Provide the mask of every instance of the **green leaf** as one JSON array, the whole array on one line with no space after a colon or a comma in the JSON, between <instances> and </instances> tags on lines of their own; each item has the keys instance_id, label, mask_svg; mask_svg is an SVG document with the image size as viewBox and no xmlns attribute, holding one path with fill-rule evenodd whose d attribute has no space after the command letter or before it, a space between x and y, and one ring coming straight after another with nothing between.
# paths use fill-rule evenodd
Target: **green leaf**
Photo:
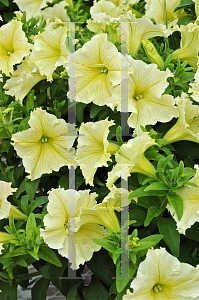
<instances>
[{"instance_id":1,"label":"green leaf","mask_svg":"<svg viewBox=\"0 0 199 300\"><path fill-rule=\"evenodd\" d=\"M76 116L77 120L81 123L83 122L84 112L84 110L87 104L79 102L77 102L76 105Z\"/></svg>"},{"instance_id":2,"label":"green leaf","mask_svg":"<svg viewBox=\"0 0 199 300\"><path fill-rule=\"evenodd\" d=\"M129 270L129 279L128 276L124 276L128 278L118 278L121 277L120 274L120 261L117 265L116 270L116 287L119 294L125 287L131 279L130 276L131 278L134 274L136 270L136 268L134 264L130 261L129 260L129 264L126 264L126 266Z\"/></svg>"},{"instance_id":3,"label":"green leaf","mask_svg":"<svg viewBox=\"0 0 199 300\"><path fill-rule=\"evenodd\" d=\"M0 296L0 300L17 300L17 285L15 284L14 283L12 287L7 283L6 282L1 280L0 283L0 291L1 289Z\"/></svg>"},{"instance_id":4,"label":"green leaf","mask_svg":"<svg viewBox=\"0 0 199 300\"><path fill-rule=\"evenodd\" d=\"M136 190L131 193L130 193L129 197L131 198L136 197L153 196L165 196L167 193L167 191L161 191L163 190L157 191L145 191L145 187L143 187L136 189Z\"/></svg>"},{"instance_id":5,"label":"green leaf","mask_svg":"<svg viewBox=\"0 0 199 300\"><path fill-rule=\"evenodd\" d=\"M10 134L4 129L2 130L0 130L0 138L5 139L10 139L11 138L11 134Z\"/></svg>"},{"instance_id":6,"label":"green leaf","mask_svg":"<svg viewBox=\"0 0 199 300\"><path fill-rule=\"evenodd\" d=\"M136 253L142 250L148 249L155 246L155 245L159 243L159 242L163 237L163 235L155 234L156 235L152 235L142 239L139 242L140 246L137 247L133 249L133 252Z\"/></svg>"},{"instance_id":7,"label":"green leaf","mask_svg":"<svg viewBox=\"0 0 199 300\"><path fill-rule=\"evenodd\" d=\"M177 194L167 194L167 198L170 203L174 208L178 218L178 220L181 220L183 213L183 200L181 196Z\"/></svg>"},{"instance_id":8,"label":"green leaf","mask_svg":"<svg viewBox=\"0 0 199 300\"><path fill-rule=\"evenodd\" d=\"M142 209L131 209L129 212L129 219L132 220L136 220L136 223L134 224L131 225L133 226L140 226L144 224L144 221L146 217L146 212Z\"/></svg>"},{"instance_id":9,"label":"green leaf","mask_svg":"<svg viewBox=\"0 0 199 300\"><path fill-rule=\"evenodd\" d=\"M22 195L21 202L21 208L24 213L24 214L28 215L28 210L29 208L28 207L29 195L24 195L23 197Z\"/></svg>"},{"instance_id":10,"label":"green leaf","mask_svg":"<svg viewBox=\"0 0 199 300\"><path fill-rule=\"evenodd\" d=\"M161 218L157 220L157 223L160 234L164 235L163 239L170 249L172 253L175 257L177 257L179 256L180 244L180 235L178 231L177 230L176 223L173 219L169 218L168 219L164 218Z\"/></svg>"},{"instance_id":11,"label":"green leaf","mask_svg":"<svg viewBox=\"0 0 199 300\"><path fill-rule=\"evenodd\" d=\"M144 189L144 191L157 190L168 190L170 189L166 183L162 182L157 182L153 183L148 186Z\"/></svg>"},{"instance_id":12,"label":"green leaf","mask_svg":"<svg viewBox=\"0 0 199 300\"><path fill-rule=\"evenodd\" d=\"M107 300L108 298L108 294L109 294L107 290L101 282L97 277L98 276L92 275L92 279L91 282L87 288L86 295L86 300ZM74 298L65 298L68 300L72 300Z\"/></svg>"},{"instance_id":13,"label":"green leaf","mask_svg":"<svg viewBox=\"0 0 199 300\"><path fill-rule=\"evenodd\" d=\"M30 213L34 211L36 207L37 208L39 206L48 202L48 196L42 196L38 198L33 201L32 202L29 206L28 209L28 213Z\"/></svg>"},{"instance_id":14,"label":"green leaf","mask_svg":"<svg viewBox=\"0 0 199 300\"><path fill-rule=\"evenodd\" d=\"M110 287L113 282L112 276L113 277L115 277L115 266L109 254L105 249L101 248L101 250L97 252L94 252L94 253L90 261L87 262L87 264L90 270L99 278L106 284Z\"/></svg>"},{"instance_id":15,"label":"green leaf","mask_svg":"<svg viewBox=\"0 0 199 300\"><path fill-rule=\"evenodd\" d=\"M194 79L194 75L196 75L192 72L187 72L183 73L180 77L181 82L186 83L188 83Z\"/></svg>"},{"instance_id":16,"label":"green leaf","mask_svg":"<svg viewBox=\"0 0 199 300\"><path fill-rule=\"evenodd\" d=\"M14 192L14 198L17 199L21 194L22 193L25 191L25 178L20 185L18 190L17 190L15 194Z\"/></svg>"},{"instance_id":17,"label":"green leaf","mask_svg":"<svg viewBox=\"0 0 199 300\"><path fill-rule=\"evenodd\" d=\"M155 206L151 206L148 210L146 220L145 218L144 225L145 227L149 225L153 218L158 216L162 213L162 209L158 208L160 207Z\"/></svg>"},{"instance_id":18,"label":"green leaf","mask_svg":"<svg viewBox=\"0 0 199 300\"><path fill-rule=\"evenodd\" d=\"M30 120L30 116L29 116L27 117L21 121L21 122L18 128L18 131L23 131L28 129L29 128L31 127L29 126L28 121Z\"/></svg>"},{"instance_id":19,"label":"green leaf","mask_svg":"<svg viewBox=\"0 0 199 300\"><path fill-rule=\"evenodd\" d=\"M41 178L37 179L33 181L26 179L25 182L25 187L27 195L29 195L29 200L32 202L34 199L36 191L39 185L40 179Z\"/></svg>"},{"instance_id":20,"label":"green leaf","mask_svg":"<svg viewBox=\"0 0 199 300\"><path fill-rule=\"evenodd\" d=\"M93 243L94 242L99 245L103 247L105 249L111 252L114 252L116 248L116 244L112 241L110 241L106 239L93 239Z\"/></svg>"},{"instance_id":21,"label":"green leaf","mask_svg":"<svg viewBox=\"0 0 199 300\"><path fill-rule=\"evenodd\" d=\"M184 25L185 25L189 22L193 20L195 20L193 16L191 15L187 15L185 16L180 20L179 25L179 26Z\"/></svg>"},{"instance_id":22,"label":"green leaf","mask_svg":"<svg viewBox=\"0 0 199 300\"><path fill-rule=\"evenodd\" d=\"M42 278L38 280L34 285L31 291L32 300L45 300L46 298L47 291L50 283L50 280L48 279Z\"/></svg>"},{"instance_id":23,"label":"green leaf","mask_svg":"<svg viewBox=\"0 0 199 300\"><path fill-rule=\"evenodd\" d=\"M195 3L191 0L181 0L180 4L174 9L174 13L175 12L180 9L184 7L189 5L193 5Z\"/></svg>"},{"instance_id":24,"label":"green leaf","mask_svg":"<svg viewBox=\"0 0 199 300\"><path fill-rule=\"evenodd\" d=\"M186 237L189 239L199 242L199 234L198 236L199 228L199 223L197 222L190 227L192 228L188 228L186 231Z\"/></svg>"},{"instance_id":25,"label":"green leaf","mask_svg":"<svg viewBox=\"0 0 199 300\"><path fill-rule=\"evenodd\" d=\"M9 5L9 1L7 0L0 0L1 3L8 7Z\"/></svg>"},{"instance_id":26,"label":"green leaf","mask_svg":"<svg viewBox=\"0 0 199 300\"><path fill-rule=\"evenodd\" d=\"M53 250L48 247L49 246L42 244L44 245L41 245L38 252L38 256L42 259L51 263L57 266L58 267L62 267L62 263L61 263L56 255Z\"/></svg>"},{"instance_id":27,"label":"green leaf","mask_svg":"<svg viewBox=\"0 0 199 300\"><path fill-rule=\"evenodd\" d=\"M43 105L44 101L45 103L46 97L46 92L40 92L37 97L36 99L37 103L37 106L39 106Z\"/></svg>"},{"instance_id":28,"label":"green leaf","mask_svg":"<svg viewBox=\"0 0 199 300\"><path fill-rule=\"evenodd\" d=\"M81 300L80 296L78 292L78 287L79 289L82 285L83 288L84 283L85 282L81 281L77 283L72 286L72 289L71 287L67 295L66 300L72 300L70 299L77 300Z\"/></svg>"},{"instance_id":29,"label":"green leaf","mask_svg":"<svg viewBox=\"0 0 199 300\"><path fill-rule=\"evenodd\" d=\"M35 215L32 213L31 213L28 218L26 225L26 236L29 237L35 237L36 233L35 230L36 232L36 226Z\"/></svg>"},{"instance_id":30,"label":"green leaf","mask_svg":"<svg viewBox=\"0 0 199 300\"><path fill-rule=\"evenodd\" d=\"M100 111L104 109L104 107L103 106L99 106L93 103L91 107L90 116L91 119L95 118Z\"/></svg>"}]
</instances>

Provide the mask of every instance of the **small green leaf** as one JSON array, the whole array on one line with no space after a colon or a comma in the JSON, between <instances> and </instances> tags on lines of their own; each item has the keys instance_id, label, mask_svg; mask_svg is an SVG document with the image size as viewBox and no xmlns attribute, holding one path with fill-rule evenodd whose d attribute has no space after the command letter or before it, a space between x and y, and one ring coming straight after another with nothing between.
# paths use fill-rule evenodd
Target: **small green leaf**
<instances>
[{"instance_id":1,"label":"small green leaf","mask_svg":"<svg viewBox=\"0 0 199 300\"><path fill-rule=\"evenodd\" d=\"M47 292L50 282L50 280L48 279L42 278L38 280L34 285L31 291L32 300L42 300L46 299L46 296Z\"/></svg>"},{"instance_id":2,"label":"small green leaf","mask_svg":"<svg viewBox=\"0 0 199 300\"><path fill-rule=\"evenodd\" d=\"M177 194L167 194L167 198L170 203L174 208L178 218L178 220L181 220L183 213L183 200L181 196Z\"/></svg>"},{"instance_id":3,"label":"small green leaf","mask_svg":"<svg viewBox=\"0 0 199 300\"><path fill-rule=\"evenodd\" d=\"M41 245L39 249L38 254L40 258L49 262L59 267L62 267L62 263L61 263L56 255L53 250L48 247L48 246L44 244L42 245Z\"/></svg>"},{"instance_id":4,"label":"small green leaf","mask_svg":"<svg viewBox=\"0 0 199 300\"><path fill-rule=\"evenodd\" d=\"M136 189L136 190L131 193L130 193L129 197L132 198L137 197L152 196L165 196L167 193L167 191L159 190L160 191L155 190L157 191L145 191L145 187L143 187Z\"/></svg>"},{"instance_id":5,"label":"small green leaf","mask_svg":"<svg viewBox=\"0 0 199 300\"><path fill-rule=\"evenodd\" d=\"M146 220L145 218L144 225L145 227L148 226L153 218L159 216L162 212L162 211L159 207L155 206L151 206L148 210Z\"/></svg>"},{"instance_id":6,"label":"small green leaf","mask_svg":"<svg viewBox=\"0 0 199 300\"><path fill-rule=\"evenodd\" d=\"M24 195L23 197L22 195L21 202L21 208L24 213L24 214L28 215L28 207L29 195Z\"/></svg>"},{"instance_id":7,"label":"small green leaf","mask_svg":"<svg viewBox=\"0 0 199 300\"><path fill-rule=\"evenodd\" d=\"M125 278L119 278L121 277L120 274L120 261L117 265L116 270L116 287L119 294L125 287L131 279L130 276L131 278L134 274L136 270L135 264L130 261L129 264L126 264L126 268L129 269L129 279L128 276L125 276ZM124 261L123 263L125 263ZM121 263L122 265L122 262Z\"/></svg>"},{"instance_id":8,"label":"small green leaf","mask_svg":"<svg viewBox=\"0 0 199 300\"><path fill-rule=\"evenodd\" d=\"M48 202L48 197L46 196L42 196L38 198L33 201L32 202L28 208L28 212L30 213L34 211L36 207L37 208L39 206Z\"/></svg>"},{"instance_id":9,"label":"small green leaf","mask_svg":"<svg viewBox=\"0 0 199 300\"><path fill-rule=\"evenodd\" d=\"M148 186L144 189L144 191L157 190L168 190L170 189L166 183L162 182L157 182L153 183Z\"/></svg>"},{"instance_id":10,"label":"small green leaf","mask_svg":"<svg viewBox=\"0 0 199 300\"><path fill-rule=\"evenodd\" d=\"M116 248L116 244L113 242L106 239L93 239L93 241L97 244L101 246L105 249L111 252L114 252Z\"/></svg>"},{"instance_id":11,"label":"small green leaf","mask_svg":"<svg viewBox=\"0 0 199 300\"><path fill-rule=\"evenodd\" d=\"M25 182L25 187L27 195L29 195L29 200L32 202L34 199L36 191L39 185L40 179L41 178L37 179L33 181L26 179Z\"/></svg>"},{"instance_id":12,"label":"small green leaf","mask_svg":"<svg viewBox=\"0 0 199 300\"><path fill-rule=\"evenodd\" d=\"M161 218L157 220L158 227L160 234L164 235L163 239L166 244L167 244L171 251L174 256L177 257L179 256L180 244L180 235L178 231L177 232L176 222L173 220L175 219L165 218Z\"/></svg>"},{"instance_id":13,"label":"small green leaf","mask_svg":"<svg viewBox=\"0 0 199 300\"><path fill-rule=\"evenodd\" d=\"M142 239L139 242L140 246L137 247L133 249L133 252L136 253L142 250L148 249L155 246L155 245L159 243L159 242L163 237L163 235L155 234L156 235L152 235Z\"/></svg>"}]
</instances>

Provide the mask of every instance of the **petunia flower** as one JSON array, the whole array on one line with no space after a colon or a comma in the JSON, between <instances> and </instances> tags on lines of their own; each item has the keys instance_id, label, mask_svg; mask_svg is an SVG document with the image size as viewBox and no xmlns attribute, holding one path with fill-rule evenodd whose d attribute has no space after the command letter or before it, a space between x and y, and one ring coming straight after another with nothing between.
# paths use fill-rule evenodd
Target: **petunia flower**
<instances>
[{"instance_id":1,"label":"petunia flower","mask_svg":"<svg viewBox=\"0 0 199 300\"><path fill-rule=\"evenodd\" d=\"M199 295L198 283L199 273L199 266L195 267L186 263L181 263L178 259L167 252L165 248L158 249L149 249L145 260L141 262L138 269L137 276L132 282L130 286L133 290L133 294L127 289L127 295L124 295L122 299L125 300L160 300L173 299L183 300L187 299L191 300L194 299L198 299Z\"/></svg>"},{"instance_id":2,"label":"petunia flower","mask_svg":"<svg viewBox=\"0 0 199 300\"><path fill-rule=\"evenodd\" d=\"M98 167L107 166L107 161L111 161L110 156L111 156L109 150L111 146L107 139L109 132L109 127L114 125L114 121L108 121L108 117L107 119L95 122L82 123L79 130L80 135L78 139L77 151L75 157L77 164L79 165L87 184L93 185L93 181L94 175ZM118 150L118 146L113 145Z\"/></svg>"},{"instance_id":3,"label":"petunia flower","mask_svg":"<svg viewBox=\"0 0 199 300\"><path fill-rule=\"evenodd\" d=\"M52 7L48 7L43 10L41 10L41 14L44 20L47 20L49 22L56 22L54 21L58 20L62 22L70 21L69 17L65 8L67 6L69 6L69 4L64 1L62 1L56 4Z\"/></svg>"},{"instance_id":4,"label":"petunia flower","mask_svg":"<svg viewBox=\"0 0 199 300\"><path fill-rule=\"evenodd\" d=\"M96 203L95 199L97 195L96 193L89 194L90 190L77 191L70 189L65 191L62 187L57 189L53 189L48 192L49 196L49 202L47 206L48 214L44 216L44 223L45 229L40 229L40 234L43 238L50 248L57 249L60 255L69 259L69 262L72 263L72 269L78 269L80 264L84 264L84 262L90 260L94 251L99 251L101 247L92 241L95 238L103 238L109 233L103 227L97 224L91 223L82 224L78 229L77 232L72 231L70 227L74 227L75 221L80 214L82 208L92 208Z\"/></svg>"},{"instance_id":5,"label":"petunia flower","mask_svg":"<svg viewBox=\"0 0 199 300\"><path fill-rule=\"evenodd\" d=\"M183 202L183 214L181 220L179 221L176 215L175 210L171 204L169 203L167 206L167 208L170 212L177 224L177 229L181 234L185 234L186 229L190 228L195 222L199 222L199 166L195 165L196 170L196 174L195 175L189 182L195 183L198 187L191 186L189 185L182 187L178 190L178 195L182 196Z\"/></svg>"},{"instance_id":6,"label":"petunia flower","mask_svg":"<svg viewBox=\"0 0 199 300\"><path fill-rule=\"evenodd\" d=\"M41 9L47 6L47 2L51 3L54 0L25 0L27 1L21 0L14 0L14 1L18 6L21 11L25 11L26 12L27 20L28 20L33 17L40 17L41 15Z\"/></svg>"},{"instance_id":7,"label":"petunia flower","mask_svg":"<svg viewBox=\"0 0 199 300\"><path fill-rule=\"evenodd\" d=\"M25 56L29 55L30 51L29 51L32 46L32 45L27 42L27 39L23 30L22 29L22 25L21 21L13 20L6 24L0 27L0 70L8 76L10 76L10 73L13 73L13 66L16 64L20 63Z\"/></svg>"},{"instance_id":8,"label":"petunia flower","mask_svg":"<svg viewBox=\"0 0 199 300\"><path fill-rule=\"evenodd\" d=\"M186 60L188 64L196 69L197 69L198 58L199 46L199 24L198 26L196 22L194 23L190 23L185 26L184 25L178 26L174 26L173 30L178 31L180 31L181 35L181 39L180 48L174 51L173 53L172 60L174 60L178 57L180 60L184 61Z\"/></svg>"},{"instance_id":9,"label":"petunia flower","mask_svg":"<svg viewBox=\"0 0 199 300\"><path fill-rule=\"evenodd\" d=\"M165 25L159 24L161 25L154 25L152 21L148 18L147 17L137 18L135 16L130 10L126 15L121 16L120 20L123 21L129 21L128 26L120 26L117 28L118 34L118 41L121 41L121 39L127 41L128 38L129 53L131 56L135 56L140 47L143 40L152 38L158 36L162 36L167 37L171 34L171 30L168 30Z\"/></svg>"},{"instance_id":10,"label":"petunia flower","mask_svg":"<svg viewBox=\"0 0 199 300\"><path fill-rule=\"evenodd\" d=\"M89 103L92 101L96 104L101 106L106 104L106 100L112 95L113 87L121 82L121 63L124 71L128 71L128 66L127 62L123 56L112 43L107 40L107 34L101 33L92 37L90 41L84 44L82 48L78 49L77 51L70 55L70 63L76 67L74 68L69 68L68 73L70 77L69 80L69 88L68 96L71 101L75 100L76 101L85 103ZM74 78L76 81L75 87L71 85L73 85Z\"/></svg>"},{"instance_id":11,"label":"petunia flower","mask_svg":"<svg viewBox=\"0 0 199 300\"><path fill-rule=\"evenodd\" d=\"M37 68L34 64L30 65L28 64L28 60L24 60L17 68L13 73L11 78L7 80L4 86L3 87L6 91L5 90L5 94L13 96L15 96L15 99L20 101L21 105L22 105L24 97L28 94L28 93L36 84L42 80L48 79L47 78L47 77L41 75Z\"/></svg>"},{"instance_id":12,"label":"petunia flower","mask_svg":"<svg viewBox=\"0 0 199 300\"><path fill-rule=\"evenodd\" d=\"M12 195L17 189L18 188L11 188L11 182L8 182L0 181L0 220L6 218L10 217L12 214L15 219L27 219L27 216L25 215L16 208L15 206L11 205L11 203L7 201L8 196Z\"/></svg>"},{"instance_id":13,"label":"petunia flower","mask_svg":"<svg viewBox=\"0 0 199 300\"><path fill-rule=\"evenodd\" d=\"M156 24L163 24L168 25L168 28L170 28L179 22L186 14L183 8L175 12L174 11L175 8L180 4L181 0L160 0L162 1L156 0L146 0L146 4L145 7L146 11L145 16L151 19L155 19Z\"/></svg>"},{"instance_id":14,"label":"petunia flower","mask_svg":"<svg viewBox=\"0 0 199 300\"><path fill-rule=\"evenodd\" d=\"M127 180L131 173L142 173L151 176L155 176L155 170L151 163L145 158L144 153L147 149L156 144L154 140L149 136L149 134L145 132L130 140L125 144L123 144L115 155L115 159L117 163L113 168L108 174L108 177L106 185L110 189L115 181L120 177Z\"/></svg>"},{"instance_id":15,"label":"petunia flower","mask_svg":"<svg viewBox=\"0 0 199 300\"><path fill-rule=\"evenodd\" d=\"M96 224L100 224L116 233L120 231L120 226L114 210L120 211L122 210L122 206L126 206L122 204L122 197L126 199L128 199L128 191L122 188L118 188L115 186L113 186L110 191L108 195L105 197L101 203L95 205L91 208L86 208L86 207L81 209L81 214L76 218L76 222L72 229L73 231L78 230L82 223L83 224L91 223Z\"/></svg>"},{"instance_id":16,"label":"petunia flower","mask_svg":"<svg viewBox=\"0 0 199 300\"><path fill-rule=\"evenodd\" d=\"M177 121L171 129L167 132L163 138L169 143L175 142L181 140L187 140L199 143L199 106L197 105L193 105L191 101L185 93L182 93L181 97L176 97L176 101L178 105L179 115L179 117Z\"/></svg>"},{"instance_id":17,"label":"petunia flower","mask_svg":"<svg viewBox=\"0 0 199 300\"><path fill-rule=\"evenodd\" d=\"M46 75L48 81L52 81L52 76L53 72L57 67L62 65L66 68L68 68L68 45L67 41L68 31L68 27L58 27L57 29L47 30L41 33L39 33L34 42L34 47L29 59L29 64L35 63L39 70L42 76Z\"/></svg>"},{"instance_id":18,"label":"petunia flower","mask_svg":"<svg viewBox=\"0 0 199 300\"><path fill-rule=\"evenodd\" d=\"M129 67L132 68L133 72L129 71L129 79L124 79L124 82L128 80L127 84L129 84L129 89L123 91L123 102L128 101L128 111L131 113L128 119L128 123L129 127L135 128L135 133L141 133L142 131L140 125L144 126L156 124L158 121L162 122L166 122L170 121L174 117L178 117L178 109L174 106L175 102L174 98L170 95L162 95L169 84L166 79L174 75L168 70L164 71L157 70L157 64L147 64L140 60L134 60L131 56L127 56L129 63ZM114 88L112 96L108 99L106 104L112 108L117 107L117 110L121 110L121 84Z\"/></svg>"},{"instance_id":19,"label":"petunia flower","mask_svg":"<svg viewBox=\"0 0 199 300\"><path fill-rule=\"evenodd\" d=\"M18 155L23 159L23 163L26 172L31 174L27 178L34 180L40 177L45 173L51 173L53 170L58 171L62 166L66 165L70 166L75 164L74 159L75 150L72 146L76 137L76 131L74 125L66 123L63 119L57 119L55 115L50 114L40 108L38 108L32 112L29 122L30 128L24 131L16 133L12 135L13 144L12 144Z\"/></svg>"},{"instance_id":20,"label":"petunia flower","mask_svg":"<svg viewBox=\"0 0 199 300\"><path fill-rule=\"evenodd\" d=\"M189 88L188 93L192 93L191 97L196 101L199 102L199 67L196 72L194 77L195 81L194 83L190 83L191 88Z\"/></svg>"}]
</instances>

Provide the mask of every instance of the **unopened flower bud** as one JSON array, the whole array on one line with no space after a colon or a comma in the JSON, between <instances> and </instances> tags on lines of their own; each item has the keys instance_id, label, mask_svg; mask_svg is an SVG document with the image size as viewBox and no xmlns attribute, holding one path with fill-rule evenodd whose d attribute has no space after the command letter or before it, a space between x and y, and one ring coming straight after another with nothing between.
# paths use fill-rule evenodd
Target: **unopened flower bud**
<instances>
[{"instance_id":1,"label":"unopened flower bud","mask_svg":"<svg viewBox=\"0 0 199 300\"><path fill-rule=\"evenodd\" d=\"M152 43L146 39L142 41L143 46L148 58L149 58L151 62L157 64L159 69L162 70L164 65L163 61L161 57L158 53L156 49Z\"/></svg>"}]
</instances>

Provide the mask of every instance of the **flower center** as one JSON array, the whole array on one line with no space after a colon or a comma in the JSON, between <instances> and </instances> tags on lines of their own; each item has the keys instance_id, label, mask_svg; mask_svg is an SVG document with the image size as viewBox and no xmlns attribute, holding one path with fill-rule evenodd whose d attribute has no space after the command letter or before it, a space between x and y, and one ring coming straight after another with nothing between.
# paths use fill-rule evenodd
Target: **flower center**
<instances>
[{"instance_id":1,"label":"flower center","mask_svg":"<svg viewBox=\"0 0 199 300\"><path fill-rule=\"evenodd\" d=\"M47 142L48 142L48 138L46 136L42 136L41 141L42 143Z\"/></svg>"},{"instance_id":2,"label":"flower center","mask_svg":"<svg viewBox=\"0 0 199 300\"><path fill-rule=\"evenodd\" d=\"M104 73L108 73L108 70L105 66L101 68L101 72Z\"/></svg>"},{"instance_id":3,"label":"flower center","mask_svg":"<svg viewBox=\"0 0 199 300\"><path fill-rule=\"evenodd\" d=\"M144 97L141 95L139 95L134 98L137 100L142 99Z\"/></svg>"},{"instance_id":4,"label":"flower center","mask_svg":"<svg viewBox=\"0 0 199 300\"><path fill-rule=\"evenodd\" d=\"M69 220L66 220L64 224L64 228L67 229L69 225Z\"/></svg>"},{"instance_id":5,"label":"flower center","mask_svg":"<svg viewBox=\"0 0 199 300\"><path fill-rule=\"evenodd\" d=\"M134 237L130 242L129 240L129 250L137 247L141 245L137 242L140 240L138 237Z\"/></svg>"},{"instance_id":6,"label":"flower center","mask_svg":"<svg viewBox=\"0 0 199 300\"><path fill-rule=\"evenodd\" d=\"M162 291L162 288L160 284L158 283L154 285L153 290L157 293L160 291Z\"/></svg>"}]
</instances>

